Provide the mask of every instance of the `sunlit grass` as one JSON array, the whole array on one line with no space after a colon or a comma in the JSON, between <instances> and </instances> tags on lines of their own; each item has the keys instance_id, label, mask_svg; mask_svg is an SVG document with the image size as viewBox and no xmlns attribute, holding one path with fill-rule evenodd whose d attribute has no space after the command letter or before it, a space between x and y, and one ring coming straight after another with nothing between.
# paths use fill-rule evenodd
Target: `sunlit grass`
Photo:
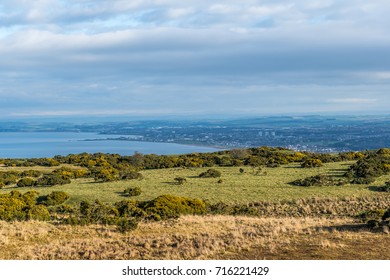
<instances>
[{"instance_id":1,"label":"sunlit grass","mask_svg":"<svg viewBox=\"0 0 390 280\"><path fill-rule=\"evenodd\" d=\"M336 176L342 175L353 162L340 162L336 163L329 163L320 168L305 169L296 164L272 168L263 168L259 175L255 175L253 169L249 167L243 167L244 173L239 172L240 167L214 167L222 173L221 178L199 178L198 175L209 168L202 168L185 169L181 168L153 170L145 170L141 172L144 176L144 180L135 180L100 183L96 183L91 179L83 179L73 180L71 184L44 188L34 188L44 195L56 190L61 190L67 192L71 198L67 203L74 204L84 200L92 201L96 199L110 203L122 200L126 197L122 195L125 188L139 186L142 190L142 194L134 199L141 200L149 200L163 194L169 194L194 198L200 198L210 202L243 203L262 201L272 201L293 200L302 198L321 197L341 198L355 196L372 196L376 193L368 189L368 185L352 185L321 187L305 187L291 186L289 182L310 176L327 173ZM175 183L174 177L184 177L187 181L182 186ZM372 185L382 185L390 176L383 176ZM30 188L17 188L23 192ZM12 190L7 188L1 191L6 192ZM217 182L222 178L222 183Z\"/></svg>"}]
</instances>

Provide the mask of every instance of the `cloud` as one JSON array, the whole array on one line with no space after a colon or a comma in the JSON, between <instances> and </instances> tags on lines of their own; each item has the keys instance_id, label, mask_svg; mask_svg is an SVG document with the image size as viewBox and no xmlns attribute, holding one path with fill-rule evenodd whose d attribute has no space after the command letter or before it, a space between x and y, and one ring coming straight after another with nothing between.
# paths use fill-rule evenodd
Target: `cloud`
<instances>
[{"instance_id":1,"label":"cloud","mask_svg":"<svg viewBox=\"0 0 390 280\"><path fill-rule=\"evenodd\" d=\"M351 110L369 103L369 110L374 111L390 105L387 97L390 87L390 38L388 29L390 18L385 14L390 7L390 1L345 0L259 1L253 0L212 2L203 0L176 1L172 0L129 1L119 0L103 1L7 0L0 3L0 85L1 109L8 114L22 114L26 112L81 112L93 114L106 110L120 113L161 112L214 112L218 103L221 109L230 112L292 112L346 110Z\"/></svg>"}]
</instances>

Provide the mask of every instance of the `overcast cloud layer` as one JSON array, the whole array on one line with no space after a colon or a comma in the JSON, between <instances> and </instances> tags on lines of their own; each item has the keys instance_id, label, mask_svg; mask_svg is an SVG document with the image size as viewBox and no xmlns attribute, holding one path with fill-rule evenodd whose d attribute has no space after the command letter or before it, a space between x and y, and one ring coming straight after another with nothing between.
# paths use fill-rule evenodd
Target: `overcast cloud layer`
<instances>
[{"instance_id":1,"label":"overcast cloud layer","mask_svg":"<svg viewBox=\"0 0 390 280\"><path fill-rule=\"evenodd\" d=\"M384 113L389 108L390 70L390 0L346 0L342 1L324 0L279 1L275 0L207 1L131 0L90 1L58 0L2 0L0 4L0 108L4 116L117 115L146 115L259 114L348 112Z\"/></svg>"}]
</instances>

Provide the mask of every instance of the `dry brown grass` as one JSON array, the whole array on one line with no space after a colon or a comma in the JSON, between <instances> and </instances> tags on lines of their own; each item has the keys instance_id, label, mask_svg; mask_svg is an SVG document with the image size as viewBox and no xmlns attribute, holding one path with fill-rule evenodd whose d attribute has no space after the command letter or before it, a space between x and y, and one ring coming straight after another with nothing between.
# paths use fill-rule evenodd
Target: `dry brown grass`
<instances>
[{"instance_id":1,"label":"dry brown grass","mask_svg":"<svg viewBox=\"0 0 390 280\"><path fill-rule=\"evenodd\" d=\"M390 259L390 254L387 249L390 244L390 235L370 231L364 227L348 226L354 222L350 219L300 218L266 218L219 216L185 216L176 221L170 221L158 223L141 223L138 229L132 232L125 234L118 233L115 228L94 225L90 226L57 226L42 222L16 222L12 223L0 222L0 259L186 259Z\"/></svg>"}]
</instances>

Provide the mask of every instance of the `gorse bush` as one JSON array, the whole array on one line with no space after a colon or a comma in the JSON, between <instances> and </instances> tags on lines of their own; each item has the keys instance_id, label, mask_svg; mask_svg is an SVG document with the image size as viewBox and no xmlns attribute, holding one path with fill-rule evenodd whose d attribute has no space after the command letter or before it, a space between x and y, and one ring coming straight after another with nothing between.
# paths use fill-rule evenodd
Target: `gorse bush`
<instances>
[{"instance_id":1,"label":"gorse bush","mask_svg":"<svg viewBox=\"0 0 390 280\"><path fill-rule=\"evenodd\" d=\"M205 202L199 199L192 199L184 197L179 197L171 195L162 195L153 200L146 202L142 207L145 212L155 214L162 218L160 219L176 218L181 215L185 215L188 214L193 215L198 214L198 215L206 213L206 206Z\"/></svg>"},{"instance_id":2,"label":"gorse bush","mask_svg":"<svg viewBox=\"0 0 390 280\"><path fill-rule=\"evenodd\" d=\"M17 186L22 188L23 187L32 187L36 185L36 180L35 180L31 178L24 178L20 179L17 183Z\"/></svg>"},{"instance_id":3,"label":"gorse bush","mask_svg":"<svg viewBox=\"0 0 390 280\"><path fill-rule=\"evenodd\" d=\"M36 220L45 221L50 220L50 213L47 208L43 205L33 205L27 212L27 219L30 220Z\"/></svg>"},{"instance_id":4,"label":"gorse bush","mask_svg":"<svg viewBox=\"0 0 390 280\"><path fill-rule=\"evenodd\" d=\"M46 196L42 197L40 202L45 205L47 206L51 206L58 205L63 203L67 200L69 199L69 195L66 193L62 191L54 191L52 192Z\"/></svg>"},{"instance_id":5,"label":"gorse bush","mask_svg":"<svg viewBox=\"0 0 390 280\"><path fill-rule=\"evenodd\" d=\"M15 171L10 171L6 172L0 171L0 181L3 182L4 185L11 185L16 183L20 175L20 173Z\"/></svg>"},{"instance_id":6,"label":"gorse bush","mask_svg":"<svg viewBox=\"0 0 390 280\"><path fill-rule=\"evenodd\" d=\"M149 215L140 207L141 203L133 200L124 200L119 202L115 203L115 206L118 211L119 215L122 217L130 217L141 218L145 218Z\"/></svg>"},{"instance_id":7,"label":"gorse bush","mask_svg":"<svg viewBox=\"0 0 390 280\"><path fill-rule=\"evenodd\" d=\"M119 178L122 180L141 180L143 179L143 175L141 173L129 170L120 170L119 173Z\"/></svg>"},{"instance_id":8,"label":"gorse bush","mask_svg":"<svg viewBox=\"0 0 390 280\"><path fill-rule=\"evenodd\" d=\"M27 171L23 171L20 175L22 177L33 177L37 178L41 176L42 174L43 173L37 170L25 170Z\"/></svg>"},{"instance_id":9,"label":"gorse bush","mask_svg":"<svg viewBox=\"0 0 390 280\"><path fill-rule=\"evenodd\" d=\"M137 196L141 195L142 191L140 187L136 187L132 188L128 188L124 190L124 194L130 197L133 196Z\"/></svg>"},{"instance_id":10,"label":"gorse bush","mask_svg":"<svg viewBox=\"0 0 390 280\"><path fill-rule=\"evenodd\" d=\"M136 219L132 218L128 218L122 217L117 219L116 224L119 231L123 233L134 230L138 227L138 223Z\"/></svg>"},{"instance_id":11,"label":"gorse bush","mask_svg":"<svg viewBox=\"0 0 390 280\"><path fill-rule=\"evenodd\" d=\"M221 172L215 169L209 169L205 172L201 172L203 173L199 174L199 177L204 178L216 178L221 177Z\"/></svg>"},{"instance_id":12,"label":"gorse bush","mask_svg":"<svg viewBox=\"0 0 390 280\"><path fill-rule=\"evenodd\" d=\"M71 183L71 181L69 177L57 174L47 174L37 180L36 185L39 186L47 186L62 185Z\"/></svg>"},{"instance_id":13,"label":"gorse bush","mask_svg":"<svg viewBox=\"0 0 390 280\"><path fill-rule=\"evenodd\" d=\"M379 177L386 174L389 174L390 170L390 157L386 149L381 149L374 153L368 156L358 160L355 164L352 165L349 169L344 175L346 177L353 183L358 184L368 184L374 182L376 177Z\"/></svg>"},{"instance_id":14,"label":"gorse bush","mask_svg":"<svg viewBox=\"0 0 390 280\"><path fill-rule=\"evenodd\" d=\"M11 221L20 221L33 219L40 220L50 220L50 213L44 205L38 205L37 202L38 193L35 191L30 191L23 194L17 191L12 191L11 193L5 194L0 195L0 220Z\"/></svg>"},{"instance_id":15,"label":"gorse bush","mask_svg":"<svg viewBox=\"0 0 390 280\"><path fill-rule=\"evenodd\" d=\"M323 166L323 163L321 159L313 158L308 158L310 159L306 159L301 165L302 168L312 168L319 167Z\"/></svg>"},{"instance_id":16,"label":"gorse bush","mask_svg":"<svg viewBox=\"0 0 390 280\"><path fill-rule=\"evenodd\" d=\"M294 181L289 184L297 186L303 186L307 187L312 186L340 186L345 184L346 182L345 181L340 179L336 179L328 175L321 174L313 176L302 179L299 179Z\"/></svg>"}]
</instances>

